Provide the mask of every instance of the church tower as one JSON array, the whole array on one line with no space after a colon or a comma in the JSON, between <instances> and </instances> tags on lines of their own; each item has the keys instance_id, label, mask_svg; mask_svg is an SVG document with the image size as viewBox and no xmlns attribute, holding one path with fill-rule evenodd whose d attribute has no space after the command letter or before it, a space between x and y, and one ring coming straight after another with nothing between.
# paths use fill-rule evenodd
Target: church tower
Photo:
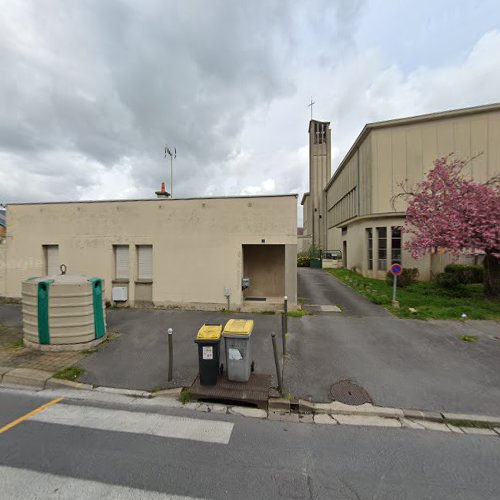
<instances>
[{"instance_id":1,"label":"church tower","mask_svg":"<svg viewBox=\"0 0 500 500\"><path fill-rule=\"evenodd\" d=\"M309 197L307 211L307 226L306 230L312 238L312 244L316 247L325 250L327 241L326 212L327 208L324 189L331 178L331 135L330 122L323 122L312 119L309 123Z\"/></svg>"}]
</instances>

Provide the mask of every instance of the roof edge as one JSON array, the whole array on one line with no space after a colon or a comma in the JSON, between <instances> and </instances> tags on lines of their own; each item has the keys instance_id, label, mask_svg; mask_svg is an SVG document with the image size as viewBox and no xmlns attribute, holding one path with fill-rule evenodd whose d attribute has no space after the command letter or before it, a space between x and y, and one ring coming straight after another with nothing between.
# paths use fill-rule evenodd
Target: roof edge
<instances>
[{"instance_id":1,"label":"roof edge","mask_svg":"<svg viewBox=\"0 0 500 500\"><path fill-rule=\"evenodd\" d=\"M494 111L500 111L500 102L489 104L430 113L408 117L368 123L364 127L343 159L324 189L325 191L329 189L331 185L338 176L363 141L372 129L387 128L395 126L407 125L442 119L452 118L457 117Z\"/></svg>"},{"instance_id":2,"label":"roof edge","mask_svg":"<svg viewBox=\"0 0 500 500\"><path fill-rule=\"evenodd\" d=\"M180 201L210 200L225 199L244 199L267 198L293 197L298 198L298 193L291 193L289 194L252 195L232 196L197 197L189 198L155 198L133 199L98 200L84 200L62 201L36 202L27 202L7 203L6 206L38 205L76 204L95 203L119 203L142 202L157 202L168 203Z\"/></svg>"}]
</instances>

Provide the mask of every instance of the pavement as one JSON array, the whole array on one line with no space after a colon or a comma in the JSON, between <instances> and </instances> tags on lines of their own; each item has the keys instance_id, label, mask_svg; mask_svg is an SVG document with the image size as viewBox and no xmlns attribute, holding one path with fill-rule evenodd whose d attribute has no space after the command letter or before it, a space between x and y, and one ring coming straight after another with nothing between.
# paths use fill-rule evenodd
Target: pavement
<instances>
[{"instance_id":1,"label":"pavement","mask_svg":"<svg viewBox=\"0 0 500 500\"><path fill-rule=\"evenodd\" d=\"M15 391L0 388L0 481L3 498L16 499L34 498L185 499L261 498L358 499L490 499L497 498L500 487L500 457L498 450L500 436L460 433L439 426L426 430L391 425L369 417L357 418L357 422L344 416L316 415L314 426L298 422L245 417L237 414L200 411L177 407L178 402L169 398L146 399L94 393L90 398L85 391L75 394L53 391Z\"/></svg>"},{"instance_id":2,"label":"pavement","mask_svg":"<svg viewBox=\"0 0 500 500\"><path fill-rule=\"evenodd\" d=\"M497 367L500 356L500 323L489 321L426 321L397 319L380 307L370 303L322 270L299 269L299 292L304 303L313 304L330 301L330 305L341 305L342 313L320 313L297 318L289 318L288 353L285 359L284 376L286 390L293 398L329 403L331 385L340 380L349 379L367 390L375 405L386 407L500 416L500 372ZM217 321L223 324L231 317L253 318L256 325L253 338L256 372L272 374L274 386L276 381L270 334L274 330L279 336L281 322L279 315L253 314L232 314L170 310L140 309L115 309L107 311L108 330L119 333L115 339L102 345L96 352L76 363L86 371L79 381L88 384L147 391L190 385L198 372L197 348L193 340L198 327L205 321ZM21 320L20 306L2 305L0 309L0 323L19 327ZM174 331L174 381L167 383L167 330L170 326ZM478 342L464 342L459 338L464 335L478 336ZM321 279L321 297L316 293L308 295L308 290L316 290ZM359 304L352 304L357 297Z\"/></svg>"}]
</instances>

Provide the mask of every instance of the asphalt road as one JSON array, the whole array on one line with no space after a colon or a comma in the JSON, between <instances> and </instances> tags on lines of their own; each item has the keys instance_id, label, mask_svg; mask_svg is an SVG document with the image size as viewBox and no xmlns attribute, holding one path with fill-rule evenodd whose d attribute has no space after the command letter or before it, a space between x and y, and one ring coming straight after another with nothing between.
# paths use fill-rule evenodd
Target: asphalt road
<instances>
[{"instance_id":1,"label":"asphalt road","mask_svg":"<svg viewBox=\"0 0 500 500\"><path fill-rule=\"evenodd\" d=\"M277 499L281 498L330 499L495 499L500 491L500 458L498 438L419 430L284 423L226 415L208 414L132 401L127 404L110 399L106 402L65 399L0 434L0 497L11 499L62 498L143 498ZM0 417L2 424L33 410L51 399L35 393L21 393L0 389Z\"/></svg>"},{"instance_id":2,"label":"asphalt road","mask_svg":"<svg viewBox=\"0 0 500 500\"><path fill-rule=\"evenodd\" d=\"M340 281L335 278L330 274L321 269L303 268L298 268L298 275L297 279L298 293L299 300L303 301L304 307L322 305L337 305L342 309L342 313L347 316L370 317L391 317L391 315L386 309L371 302Z\"/></svg>"}]
</instances>

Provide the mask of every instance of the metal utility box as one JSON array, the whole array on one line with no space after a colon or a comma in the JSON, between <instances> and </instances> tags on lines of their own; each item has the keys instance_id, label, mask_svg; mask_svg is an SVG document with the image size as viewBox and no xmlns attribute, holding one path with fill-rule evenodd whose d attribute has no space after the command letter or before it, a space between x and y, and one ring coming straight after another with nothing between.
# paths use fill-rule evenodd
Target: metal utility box
<instances>
[{"instance_id":1,"label":"metal utility box","mask_svg":"<svg viewBox=\"0 0 500 500\"><path fill-rule=\"evenodd\" d=\"M201 385L216 385L219 371L220 344L222 329L222 325L216 324L205 323L199 330L195 341L198 345L199 372L200 382Z\"/></svg>"},{"instance_id":2,"label":"metal utility box","mask_svg":"<svg viewBox=\"0 0 500 500\"><path fill-rule=\"evenodd\" d=\"M253 320L241 320L231 319L226 324L224 328L223 334L225 346L225 353L228 380L242 382L247 382L253 369L252 350L252 334L254 326Z\"/></svg>"}]
</instances>

